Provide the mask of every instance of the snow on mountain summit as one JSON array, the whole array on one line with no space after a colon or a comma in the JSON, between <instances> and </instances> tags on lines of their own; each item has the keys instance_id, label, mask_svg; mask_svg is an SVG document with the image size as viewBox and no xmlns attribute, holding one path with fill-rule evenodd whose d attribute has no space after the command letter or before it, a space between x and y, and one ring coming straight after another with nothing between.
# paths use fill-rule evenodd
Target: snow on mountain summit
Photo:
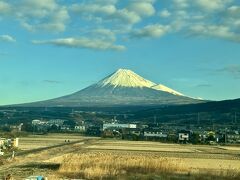
<instances>
[{"instance_id":1,"label":"snow on mountain summit","mask_svg":"<svg viewBox=\"0 0 240 180\"><path fill-rule=\"evenodd\" d=\"M184 96L184 95L172 89L161 84L157 84L144 78L140 76L134 72L130 70L126 69L119 69L114 73L97 83L98 85L102 87L107 86L114 86L114 88L118 87L122 87L141 88L150 88L155 90L167 92L172 94L180 96Z\"/></svg>"},{"instance_id":2,"label":"snow on mountain summit","mask_svg":"<svg viewBox=\"0 0 240 180\"><path fill-rule=\"evenodd\" d=\"M161 84L153 86L150 88L157 90L168 92L175 95L184 96L183 94L172 89Z\"/></svg>"},{"instance_id":3,"label":"snow on mountain summit","mask_svg":"<svg viewBox=\"0 0 240 180\"><path fill-rule=\"evenodd\" d=\"M127 69L119 69L114 73L109 76L98 83L98 85L103 86L111 85L115 87L135 87L141 88L145 87L149 88L155 85L157 85L156 84L150 81L145 79L132 71Z\"/></svg>"}]
</instances>

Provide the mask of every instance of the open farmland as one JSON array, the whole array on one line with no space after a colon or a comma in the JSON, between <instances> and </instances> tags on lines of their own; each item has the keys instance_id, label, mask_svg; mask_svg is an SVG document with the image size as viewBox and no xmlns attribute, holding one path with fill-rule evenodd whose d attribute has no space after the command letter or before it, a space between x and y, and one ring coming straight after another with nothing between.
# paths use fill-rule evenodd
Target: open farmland
<instances>
[{"instance_id":1,"label":"open farmland","mask_svg":"<svg viewBox=\"0 0 240 180\"><path fill-rule=\"evenodd\" d=\"M28 150L40 148L52 146L64 143L69 140L71 142L79 141L80 140L85 139L83 138L85 137L74 134L50 134L46 135L32 135L25 137L20 138L20 140L19 149L24 150Z\"/></svg>"},{"instance_id":2,"label":"open farmland","mask_svg":"<svg viewBox=\"0 0 240 180\"><path fill-rule=\"evenodd\" d=\"M239 179L240 175L240 156L239 147L229 146L219 146L167 144L156 142L130 141L112 140L84 137L74 135L52 134L53 135L31 136L21 139L20 144L21 151L14 160L5 160L4 164L0 167L0 175L3 176L10 172L15 179L22 179L30 175L43 175L49 177L49 179L73 178L98 179L113 178L125 179L133 177L140 179L163 179L170 177L173 179L210 179L214 178L221 179ZM69 139L70 142L65 143L65 139Z\"/></svg>"}]
</instances>

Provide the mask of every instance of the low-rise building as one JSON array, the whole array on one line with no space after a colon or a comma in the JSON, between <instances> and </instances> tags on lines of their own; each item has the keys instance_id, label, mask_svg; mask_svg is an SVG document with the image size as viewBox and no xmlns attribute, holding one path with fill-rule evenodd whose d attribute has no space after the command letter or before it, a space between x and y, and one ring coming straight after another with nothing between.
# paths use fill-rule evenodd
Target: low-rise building
<instances>
[{"instance_id":1,"label":"low-rise building","mask_svg":"<svg viewBox=\"0 0 240 180\"><path fill-rule=\"evenodd\" d=\"M47 124L51 126L52 125L63 126L63 125L65 121L66 120L60 119L52 119L48 121Z\"/></svg>"},{"instance_id":2,"label":"low-rise building","mask_svg":"<svg viewBox=\"0 0 240 180\"><path fill-rule=\"evenodd\" d=\"M227 133L226 135L226 139L228 143L240 143L240 135L236 130L235 132Z\"/></svg>"},{"instance_id":3,"label":"low-rise building","mask_svg":"<svg viewBox=\"0 0 240 180\"><path fill-rule=\"evenodd\" d=\"M74 130L78 132L85 132L86 131L86 127L83 125L77 125L79 126L75 126Z\"/></svg>"},{"instance_id":4,"label":"low-rise building","mask_svg":"<svg viewBox=\"0 0 240 180\"><path fill-rule=\"evenodd\" d=\"M112 128L120 129L127 128L137 128L137 125L135 124L126 124L112 123L105 123L107 124L103 124L103 132L105 129Z\"/></svg>"},{"instance_id":5,"label":"low-rise building","mask_svg":"<svg viewBox=\"0 0 240 180\"><path fill-rule=\"evenodd\" d=\"M178 141L181 142L188 142L190 138L190 131L184 130L182 130L178 132Z\"/></svg>"},{"instance_id":6,"label":"low-rise building","mask_svg":"<svg viewBox=\"0 0 240 180\"><path fill-rule=\"evenodd\" d=\"M0 149L5 149L9 147L18 147L19 145L19 138L11 138L13 139L7 138L0 138Z\"/></svg>"},{"instance_id":7,"label":"low-rise building","mask_svg":"<svg viewBox=\"0 0 240 180\"><path fill-rule=\"evenodd\" d=\"M149 139L166 139L168 137L167 133L164 132L160 129L156 128L152 128L150 129L144 129L144 130L143 134L144 138L148 140Z\"/></svg>"},{"instance_id":8,"label":"low-rise building","mask_svg":"<svg viewBox=\"0 0 240 180\"><path fill-rule=\"evenodd\" d=\"M68 125L65 125L61 126L61 128L62 131L67 131L71 130L70 126Z\"/></svg>"},{"instance_id":9,"label":"low-rise building","mask_svg":"<svg viewBox=\"0 0 240 180\"><path fill-rule=\"evenodd\" d=\"M37 125L45 123L44 122L40 120L36 119L34 120L32 120L32 125Z\"/></svg>"}]
</instances>

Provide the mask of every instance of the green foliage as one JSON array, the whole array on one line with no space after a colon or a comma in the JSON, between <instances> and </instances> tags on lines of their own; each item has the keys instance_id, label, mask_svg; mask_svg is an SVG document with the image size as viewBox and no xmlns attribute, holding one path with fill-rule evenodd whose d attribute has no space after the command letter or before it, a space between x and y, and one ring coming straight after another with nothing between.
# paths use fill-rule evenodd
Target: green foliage
<instances>
[{"instance_id":1,"label":"green foliage","mask_svg":"<svg viewBox=\"0 0 240 180\"><path fill-rule=\"evenodd\" d=\"M200 137L198 133L192 133L190 137L190 143L194 144L198 144L200 141Z\"/></svg>"},{"instance_id":2,"label":"green foliage","mask_svg":"<svg viewBox=\"0 0 240 180\"><path fill-rule=\"evenodd\" d=\"M9 126L2 126L1 128L0 126L0 131L6 132L10 132L11 130Z\"/></svg>"},{"instance_id":3,"label":"green foliage","mask_svg":"<svg viewBox=\"0 0 240 180\"><path fill-rule=\"evenodd\" d=\"M22 131L31 132L33 131L33 128L31 123L23 123L22 130Z\"/></svg>"}]
</instances>

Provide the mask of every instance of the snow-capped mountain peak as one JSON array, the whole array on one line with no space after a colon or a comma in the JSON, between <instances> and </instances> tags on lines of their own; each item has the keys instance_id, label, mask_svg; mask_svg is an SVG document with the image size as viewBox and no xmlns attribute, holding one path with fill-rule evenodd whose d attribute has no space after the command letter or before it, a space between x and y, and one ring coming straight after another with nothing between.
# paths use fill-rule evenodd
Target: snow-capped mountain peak
<instances>
[{"instance_id":1,"label":"snow-capped mountain peak","mask_svg":"<svg viewBox=\"0 0 240 180\"><path fill-rule=\"evenodd\" d=\"M152 86L151 88L157 90L163 91L176 95L181 96L185 96L183 94L172 89L161 84L157 84L159 85Z\"/></svg>"},{"instance_id":2,"label":"snow-capped mountain peak","mask_svg":"<svg viewBox=\"0 0 240 180\"><path fill-rule=\"evenodd\" d=\"M132 71L127 69L118 69L117 71L96 84L101 87L109 86L113 86L114 88L119 87L141 88L147 88L154 89L154 90L167 92L173 94L173 95L184 96L184 95L172 89L161 84L157 84L144 78Z\"/></svg>"},{"instance_id":3,"label":"snow-capped mountain peak","mask_svg":"<svg viewBox=\"0 0 240 180\"><path fill-rule=\"evenodd\" d=\"M111 85L115 87L134 87L141 88L145 87L149 88L155 85L157 85L156 84L150 81L145 79L132 71L127 69L119 69L114 73L109 76L98 83L98 85L103 86Z\"/></svg>"}]
</instances>

